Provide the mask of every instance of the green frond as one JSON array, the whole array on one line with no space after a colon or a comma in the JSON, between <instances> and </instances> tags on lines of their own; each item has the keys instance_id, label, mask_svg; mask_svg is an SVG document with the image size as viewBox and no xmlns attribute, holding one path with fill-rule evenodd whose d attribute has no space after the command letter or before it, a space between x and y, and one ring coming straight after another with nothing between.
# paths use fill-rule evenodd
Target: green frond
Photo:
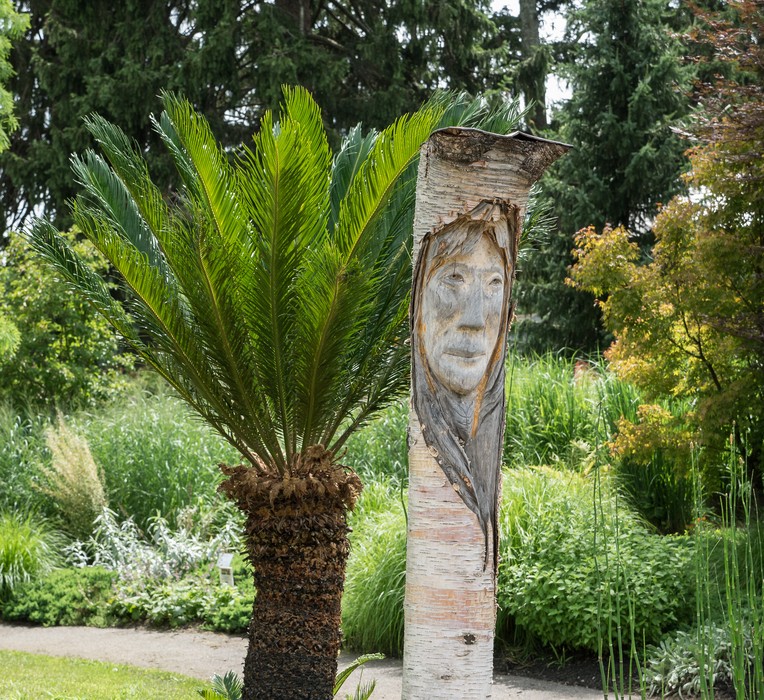
<instances>
[{"instance_id":1,"label":"green frond","mask_svg":"<svg viewBox=\"0 0 764 700\"><path fill-rule=\"evenodd\" d=\"M109 220L115 230L119 232L141 252L145 254L152 265L163 268L164 264L158 244L150 228L142 217L134 200L125 186L101 157L88 150L82 159L76 155L71 157L72 168L78 181L84 189L84 193L79 196L99 209Z\"/></svg>"},{"instance_id":2,"label":"green frond","mask_svg":"<svg viewBox=\"0 0 764 700\"><path fill-rule=\"evenodd\" d=\"M340 206L363 162L367 159L369 152L379 134L373 130L364 135L362 125L359 124L351 129L343 140L340 148L333 161L331 177L330 200L329 233L333 232L339 218Z\"/></svg>"},{"instance_id":3,"label":"green frond","mask_svg":"<svg viewBox=\"0 0 764 700\"><path fill-rule=\"evenodd\" d=\"M157 120L152 114L150 118L154 129L158 133L171 155L184 187L199 197L201 193L197 192L196 173L188 155L184 150L179 136L167 112L163 111ZM162 92L161 96L163 100L173 96L169 93Z\"/></svg>"},{"instance_id":4,"label":"green frond","mask_svg":"<svg viewBox=\"0 0 764 700\"><path fill-rule=\"evenodd\" d=\"M294 401L295 387L294 366L295 328L299 306L295 282L306 251L320 247L326 236L330 157L318 110L306 90L298 90L285 93L285 106L277 129L269 112L264 116L252 149L246 149L240 169L240 189L247 214L253 223L251 243L253 251L250 273L242 280L242 300L255 346L268 352L259 353L257 365L258 379L274 402L288 460L297 449L298 436L294 428Z\"/></svg>"},{"instance_id":5,"label":"green frond","mask_svg":"<svg viewBox=\"0 0 764 700\"><path fill-rule=\"evenodd\" d=\"M285 459L278 441L279 426L273 422L267 397L253 380L257 359L250 351L248 326L241 313L240 294L244 279L250 275L253 262L252 236L249 222L239 195L239 182L224 152L219 149L206 120L195 113L188 102L165 94L165 130L172 140L176 159L187 183L189 214L195 225L183 227L184 235L174 239L185 244L176 265L189 306L194 316L198 339L208 363L230 396L230 400L249 416L257 439L253 446L267 455L273 463L284 467Z\"/></svg>"},{"instance_id":6,"label":"green frond","mask_svg":"<svg viewBox=\"0 0 764 700\"><path fill-rule=\"evenodd\" d=\"M139 356L169 382L190 405L195 409L232 444L246 456L251 456L250 448L221 421L221 416L232 413L215 393L200 391L200 386L210 385L210 381L202 381L194 365L166 340L162 342L158 340L162 325L147 315L145 307L133 305L129 314L122 305L112 297L103 279L77 255L63 236L47 221L35 220L27 238L34 249L55 268L64 279L110 322ZM99 236L108 235L109 225L92 219L89 228L94 226L100 228ZM143 342L140 331L149 336L150 345Z\"/></svg>"},{"instance_id":7,"label":"green frond","mask_svg":"<svg viewBox=\"0 0 764 700\"><path fill-rule=\"evenodd\" d=\"M359 370L358 345L368 319L368 313L374 302L375 284L360 263L346 265L342 255L332 246L326 246L309 257L301 274L297 288L301 311L298 320L299 347L294 349L298 362L295 373L298 380L296 391L297 404L302 410L296 413L295 421L301 428L303 446L319 443L327 416L332 414L340 397Z\"/></svg>"},{"instance_id":8,"label":"green frond","mask_svg":"<svg viewBox=\"0 0 764 700\"><path fill-rule=\"evenodd\" d=\"M346 259L362 253L370 225L383 209L399 177L416 157L421 147L441 119L443 112L441 108L428 108L411 115L403 117L379 134L354 179L340 207L340 214L334 237L334 241Z\"/></svg>"},{"instance_id":9,"label":"green frond","mask_svg":"<svg viewBox=\"0 0 764 700\"><path fill-rule=\"evenodd\" d=\"M428 104L446 107L438 127L458 126L476 128L500 134L507 134L516 129L523 118L527 114L528 109L521 109L518 99L512 98L506 98L500 95L495 95L490 98L482 96L473 97L464 92L456 93L445 91L438 91L429 99Z\"/></svg>"},{"instance_id":10,"label":"green frond","mask_svg":"<svg viewBox=\"0 0 764 700\"><path fill-rule=\"evenodd\" d=\"M97 115L91 115L85 119L85 125L104 151L115 173L121 180L133 199L142 217L157 239L161 246L162 242L162 234L166 227L166 221L168 214L167 207L159 190L152 181L145 161L141 155L138 146L119 128Z\"/></svg>"},{"instance_id":11,"label":"green frond","mask_svg":"<svg viewBox=\"0 0 764 700\"><path fill-rule=\"evenodd\" d=\"M146 346L140 339L133 322L119 302L113 298L103 278L83 262L67 241L50 222L42 219L34 219L27 237L28 242L63 278L115 327L125 340L141 355Z\"/></svg>"},{"instance_id":12,"label":"green frond","mask_svg":"<svg viewBox=\"0 0 764 700\"><path fill-rule=\"evenodd\" d=\"M189 315L176 286L167 279L158 268L150 265L146 256L115 232L108 219L100 217L92 211L75 204L72 213L76 224L94 245L120 273L129 289L134 294L134 316L143 329L151 334L153 342L159 344L164 350L185 358L191 364L198 364L202 359L195 345L195 336L188 323Z\"/></svg>"},{"instance_id":13,"label":"green frond","mask_svg":"<svg viewBox=\"0 0 764 700\"><path fill-rule=\"evenodd\" d=\"M225 153L220 149L206 119L195 112L188 101L165 94L163 100L165 112L172 127L170 131L176 138L182 170L193 184L189 191L197 206L204 211L213 227L208 233L215 235L217 239L211 245L236 246L246 235L248 223L236 190L237 183ZM187 154L187 159L182 158L183 154Z\"/></svg>"}]
</instances>

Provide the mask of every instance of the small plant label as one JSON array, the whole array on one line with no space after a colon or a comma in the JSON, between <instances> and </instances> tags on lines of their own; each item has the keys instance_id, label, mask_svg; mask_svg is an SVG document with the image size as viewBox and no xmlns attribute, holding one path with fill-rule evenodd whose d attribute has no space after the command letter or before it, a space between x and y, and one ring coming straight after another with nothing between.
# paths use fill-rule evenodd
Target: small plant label
<instances>
[{"instance_id":1,"label":"small plant label","mask_svg":"<svg viewBox=\"0 0 764 700\"><path fill-rule=\"evenodd\" d=\"M224 553L219 556L217 564L220 572L220 581L221 585L235 586L232 566L233 554L229 553Z\"/></svg>"}]
</instances>

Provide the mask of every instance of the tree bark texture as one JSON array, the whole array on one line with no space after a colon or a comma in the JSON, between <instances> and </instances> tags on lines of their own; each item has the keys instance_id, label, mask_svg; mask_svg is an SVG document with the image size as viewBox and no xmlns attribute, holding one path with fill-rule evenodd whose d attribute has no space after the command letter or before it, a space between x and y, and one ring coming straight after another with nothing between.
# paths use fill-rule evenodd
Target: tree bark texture
<instances>
[{"instance_id":1,"label":"tree bark texture","mask_svg":"<svg viewBox=\"0 0 764 700\"><path fill-rule=\"evenodd\" d=\"M409 432L409 493L403 680L403 700L490 699L492 682L497 538L496 528L504 422L504 368L507 332L512 313L511 295L520 231L531 186L547 166L566 151L568 146L521 134L500 136L472 129L448 128L435 133L421 150L414 227L414 278L411 309L412 349L412 393Z\"/></svg>"},{"instance_id":2,"label":"tree bark texture","mask_svg":"<svg viewBox=\"0 0 764 700\"><path fill-rule=\"evenodd\" d=\"M542 50L539 29L540 20L539 18L537 0L519 0L519 12L522 59L522 65L520 71L520 81L526 105L535 102L530 116L531 123L535 131L546 129L548 125L546 115L546 95L547 59Z\"/></svg>"},{"instance_id":3,"label":"tree bark texture","mask_svg":"<svg viewBox=\"0 0 764 700\"><path fill-rule=\"evenodd\" d=\"M340 642L340 606L349 547L346 514L361 491L361 482L355 474L332 462L331 455L318 445L299 456L288 475L265 478L251 467L221 467L227 478L219 489L233 499L247 516L245 539L249 558L253 566L256 595L248 634L249 643L244 665L244 700L328 700L332 699Z\"/></svg>"}]
</instances>

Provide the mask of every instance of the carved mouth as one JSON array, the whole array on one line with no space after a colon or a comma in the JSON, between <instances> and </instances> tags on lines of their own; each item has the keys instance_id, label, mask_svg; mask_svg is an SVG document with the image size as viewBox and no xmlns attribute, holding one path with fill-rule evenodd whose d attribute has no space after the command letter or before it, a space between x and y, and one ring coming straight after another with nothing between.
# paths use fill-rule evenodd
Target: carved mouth
<instances>
[{"instance_id":1,"label":"carved mouth","mask_svg":"<svg viewBox=\"0 0 764 700\"><path fill-rule=\"evenodd\" d=\"M444 354L464 360L476 360L485 357L486 353L482 350L478 350L450 349Z\"/></svg>"}]
</instances>

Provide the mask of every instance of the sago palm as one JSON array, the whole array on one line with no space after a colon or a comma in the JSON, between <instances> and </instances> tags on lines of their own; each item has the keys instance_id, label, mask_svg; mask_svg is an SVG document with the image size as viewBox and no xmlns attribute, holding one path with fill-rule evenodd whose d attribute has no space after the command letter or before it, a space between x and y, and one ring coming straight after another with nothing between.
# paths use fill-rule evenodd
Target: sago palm
<instances>
[{"instance_id":1,"label":"sago palm","mask_svg":"<svg viewBox=\"0 0 764 700\"><path fill-rule=\"evenodd\" d=\"M227 478L220 487L247 515L245 539L257 589L244 672L244 698L331 698L337 662L341 597L348 546L346 516L362 487L356 475L338 463L341 448L353 431L408 386L407 307L411 271L408 249L413 203L413 162L423 141L444 121L476 122L487 117L480 102L450 104L440 99L375 135L352 130L333 159L317 105L303 89L287 89L279 121L266 113L252 145L232 157L219 148L206 121L183 100L165 94L163 114L153 123L175 161L182 185L169 200L157 189L137 148L117 127L95 116L87 124L106 157L88 152L72 161L82 192L71 208L77 227L108 259L124 280L126 302L118 301L47 220L36 221L29 236L38 251L113 324L144 361L165 378L186 402L241 453L245 464L221 467ZM512 118L511 109L495 116L504 129Z\"/></svg>"}]
</instances>

